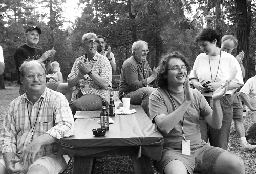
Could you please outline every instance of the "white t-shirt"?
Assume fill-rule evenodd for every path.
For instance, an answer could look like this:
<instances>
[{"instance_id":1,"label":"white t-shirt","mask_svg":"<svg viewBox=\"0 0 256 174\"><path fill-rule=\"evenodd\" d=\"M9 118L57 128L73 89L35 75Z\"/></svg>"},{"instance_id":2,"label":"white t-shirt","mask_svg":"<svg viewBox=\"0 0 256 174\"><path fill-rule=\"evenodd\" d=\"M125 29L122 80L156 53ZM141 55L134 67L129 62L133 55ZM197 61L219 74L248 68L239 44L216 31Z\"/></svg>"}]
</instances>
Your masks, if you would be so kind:
<instances>
[{"instance_id":1,"label":"white t-shirt","mask_svg":"<svg viewBox=\"0 0 256 174\"><path fill-rule=\"evenodd\" d=\"M0 62L4 63L3 49L0 45Z\"/></svg>"},{"instance_id":2,"label":"white t-shirt","mask_svg":"<svg viewBox=\"0 0 256 174\"><path fill-rule=\"evenodd\" d=\"M236 58L230 54L223 51L221 51L221 55L213 56L209 56L204 53L199 54L197 57L195 61L189 77L192 78L198 78L199 82L206 81L216 82L220 82L220 81L224 83L227 79L228 80L232 79L232 81L240 84L243 84L243 80L242 73L240 66ZM230 90L226 92L226 94L230 94L234 92L236 90L234 89L235 90Z\"/></svg>"},{"instance_id":3,"label":"white t-shirt","mask_svg":"<svg viewBox=\"0 0 256 174\"><path fill-rule=\"evenodd\" d=\"M111 51L110 54L109 58L107 57L109 59L113 59L112 60L115 65L115 58L113 53ZM108 52L106 50L104 53L104 56L106 56Z\"/></svg>"},{"instance_id":4,"label":"white t-shirt","mask_svg":"<svg viewBox=\"0 0 256 174\"><path fill-rule=\"evenodd\" d=\"M250 98L254 98L255 101L256 99L256 76L252 76L254 77L249 78L244 85L240 90L240 92L242 92L250 96Z\"/></svg>"}]
</instances>

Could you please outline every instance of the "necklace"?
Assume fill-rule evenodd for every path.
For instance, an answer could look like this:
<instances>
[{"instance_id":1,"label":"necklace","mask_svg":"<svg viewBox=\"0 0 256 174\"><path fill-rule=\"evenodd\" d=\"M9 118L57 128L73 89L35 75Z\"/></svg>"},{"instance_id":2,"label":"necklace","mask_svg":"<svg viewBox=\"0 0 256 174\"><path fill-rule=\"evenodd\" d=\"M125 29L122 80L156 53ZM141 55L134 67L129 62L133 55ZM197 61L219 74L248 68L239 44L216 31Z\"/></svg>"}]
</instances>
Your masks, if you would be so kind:
<instances>
[{"instance_id":1,"label":"necklace","mask_svg":"<svg viewBox=\"0 0 256 174\"><path fill-rule=\"evenodd\" d=\"M168 95L171 102L174 108L175 111L177 108L176 104L175 103L174 99L169 90L167 90L167 95ZM183 138L186 142L186 139L184 129L184 115L182 121L180 121L181 125L182 135Z\"/></svg>"},{"instance_id":2,"label":"necklace","mask_svg":"<svg viewBox=\"0 0 256 174\"><path fill-rule=\"evenodd\" d=\"M220 56L219 60L216 74L214 80L213 78L212 67L211 66L210 57L208 57L209 59L210 75L211 75L211 82L215 82L216 78L217 78L220 66L221 56L221 50L220 52Z\"/></svg>"}]
</instances>

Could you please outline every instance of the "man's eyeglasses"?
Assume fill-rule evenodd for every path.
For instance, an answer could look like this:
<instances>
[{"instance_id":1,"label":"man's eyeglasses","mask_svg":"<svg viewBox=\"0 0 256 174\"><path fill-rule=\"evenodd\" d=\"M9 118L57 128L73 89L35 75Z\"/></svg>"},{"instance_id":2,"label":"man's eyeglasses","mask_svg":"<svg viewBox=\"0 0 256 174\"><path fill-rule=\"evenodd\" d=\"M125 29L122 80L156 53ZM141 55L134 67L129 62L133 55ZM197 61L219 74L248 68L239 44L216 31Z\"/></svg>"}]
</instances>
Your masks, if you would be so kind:
<instances>
[{"instance_id":1,"label":"man's eyeglasses","mask_svg":"<svg viewBox=\"0 0 256 174\"><path fill-rule=\"evenodd\" d=\"M44 78L45 76L45 74L28 74L30 75L26 75L25 77L30 80L34 80L36 76L38 80L39 78L40 80Z\"/></svg>"},{"instance_id":2,"label":"man's eyeglasses","mask_svg":"<svg viewBox=\"0 0 256 174\"><path fill-rule=\"evenodd\" d=\"M97 42L94 40L84 40L83 44L95 44Z\"/></svg>"},{"instance_id":3,"label":"man's eyeglasses","mask_svg":"<svg viewBox=\"0 0 256 174\"><path fill-rule=\"evenodd\" d=\"M142 50L142 53L148 53L149 52L148 48L147 50Z\"/></svg>"},{"instance_id":4,"label":"man's eyeglasses","mask_svg":"<svg viewBox=\"0 0 256 174\"><path fill-rule=\"evenodd\" d=\"M186 65L181 65L183 66L174 65L176 66L169 67L168 70L187 70L187 69Z\"/></svg>"}]
</instances>

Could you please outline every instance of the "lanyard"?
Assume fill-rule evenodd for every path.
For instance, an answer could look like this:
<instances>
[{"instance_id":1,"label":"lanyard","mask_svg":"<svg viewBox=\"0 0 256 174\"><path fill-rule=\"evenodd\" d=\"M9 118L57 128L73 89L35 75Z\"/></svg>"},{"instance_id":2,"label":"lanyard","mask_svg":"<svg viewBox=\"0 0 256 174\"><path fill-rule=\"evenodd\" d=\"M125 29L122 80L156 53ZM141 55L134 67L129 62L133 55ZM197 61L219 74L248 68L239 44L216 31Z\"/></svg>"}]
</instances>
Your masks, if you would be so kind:
<instances>
[{"instance_id":1,"label":"lanyard","mask_svg":"<svg viewBox=\"0 0 256 174\"><path fill-rule=\"evenodd\" d=\"M144 68L144 63L142 62L138 62L133 56L133 58L137 64L138 71L137 69L138 73L139 76L140 72L142 74L142 78L145 79L146 77L145 71Z\"/></svg>"},{"instance_id":2,"label":"lanyard","mask_svg":"<svg viewBox=\"0 0 256 174\"><path fill-rule=\"evenodd\" d=\"M32 127L32 123L31 118L32 112L32 108L30 111L29 107L29 103L27 101L27 106L28 116L30 124L30 128L32 128L34 130L35 127L38 119L41 108L43 101L42 97L40 100L40 103L39 108L36 115L36 119Z\"/></svg>"},{"instance_id":3,"label":"lanyard","mask_svg":"<svg viewBox=\"0 0 256 174\"><path fill-rule=\"evenodd\" d=\"M139 71L140 73L141 71L143 78L144 79L145 79L145 75L146 76L144 71L144 67L143 63L139 63L137 64Z\"/></svg>"},{"instance_id":4,"label":"lanyard","mask_svg":"<svg viewBox=\"0 0 256 174\"><path fill-rule=\"evenodd\" d=\"M221 54L221 50L220 52L220 56L217 69L216 75L214 79L213 79L212 75L213 77L212 68L210 62L210 57L209 60L209 64L211 77L211 81L214 82L216 80L219 70L220 66Z\"/></svg>"},{"instance_id":5,"label":"lanyard","mask_svg":"<svg viewBox=\"0 0 256 174\"><path fill-rule=\"evenodd\" d=\"M169 91L167 89L167 93L172 104L174 108L175 111L177 108L176 104L175 103L174 99L171 95ZM182 136L185 141L187 141L185 137L184 126L183 127L184 123L184 115L183 118L180 122L181 122L181 124Z\"/></svg>"}]
</instances>

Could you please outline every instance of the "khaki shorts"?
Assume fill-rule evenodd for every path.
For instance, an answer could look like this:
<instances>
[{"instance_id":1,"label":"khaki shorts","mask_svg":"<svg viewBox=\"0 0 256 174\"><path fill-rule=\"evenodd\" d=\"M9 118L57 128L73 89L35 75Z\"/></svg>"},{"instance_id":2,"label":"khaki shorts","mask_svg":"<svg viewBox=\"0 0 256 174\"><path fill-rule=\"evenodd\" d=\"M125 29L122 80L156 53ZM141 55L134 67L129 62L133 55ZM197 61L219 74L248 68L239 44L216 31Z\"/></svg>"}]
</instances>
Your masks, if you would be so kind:
<instances>
[{"instance_id":1,"label":"khaki shorts","mask_svg":"<svg viewBox=\"0 0 256 174\"><path fill-rule=\"evenodd\" d=\"M67 164L65 160L62 156L50 155L52 156L45 156L38 159L28 168L30 169L34 166L39 165L45 167L48 171L49 174L57 174L61 172L66 168Z\"/></svg>"},{"instance_id":2,"label":"khaki shorts","mask_svg":"<svg viewBox=\"0 0 256 174\"><path fill-rule=\"evenodd\" d=\"M49 174L57 174L61 172L66 168L67 164L64 158L61 156L51 155L53 156L45 156L38 159L29 167L30 170L33 166L38 165L45 167L48 171ZM3 165L5 168L5 163L3 159L1 157L0 160L0 165Z\"/></svg>"},{"instance_id":3,"label":"khaki shorts","mask_svg":"<svg viewBox=\"0 0 256 174\"><path fill-rule=\"evenodd\" d=\"M163 173L164 169L168 163L169 163L174 160L178 160L182 162L185 166L189 174L193 174L194 172L195 171L200 172L204 174L215 174L214 171L215 163L220 154L226 151L218 147L209 146L208 144L204 144L204 145L198 147L194 149L191 149L191 154L190 156L186 155L182 155L181 150L169 149L165 149L163 152L162 158L158 163L158 164L157 168L160 169L160 172Z\"/></svg>"}]
</instances>

